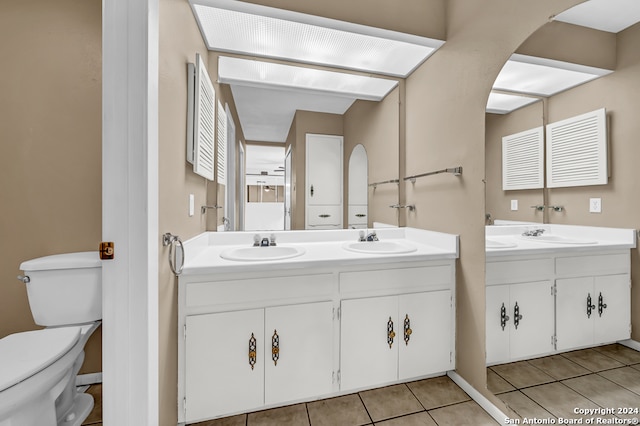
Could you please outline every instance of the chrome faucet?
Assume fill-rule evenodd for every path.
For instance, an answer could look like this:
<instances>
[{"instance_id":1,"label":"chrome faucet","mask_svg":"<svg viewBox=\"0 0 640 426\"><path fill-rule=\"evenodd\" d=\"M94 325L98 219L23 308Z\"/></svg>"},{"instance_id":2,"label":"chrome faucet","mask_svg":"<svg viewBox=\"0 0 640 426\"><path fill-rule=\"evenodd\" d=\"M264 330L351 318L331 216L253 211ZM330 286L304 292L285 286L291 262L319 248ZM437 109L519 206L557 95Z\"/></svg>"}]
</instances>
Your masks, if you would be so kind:
<instances>
[{"instance_id":1,"label":"chrome faucet","mask_svg":"<svg viewBox=\"0 0 640 426\"><path fill-rule=\"evenodd\" d=\"M374 231L370 233L369 233L366 238L366 241L379 241L379 240L375 231Z\"/></svg>"},{"instance_id":2,"label":"chrome faucet","mask_svg":"<svg viewBox=\"0 0 640 426\"><path fill-rule=\"evenodd\" d=\"M536 237L541 235L546 231L543 229L532 229L534 230L530 230L523 232L522 236L531 236Z\"/></svg>"}]
</instances>

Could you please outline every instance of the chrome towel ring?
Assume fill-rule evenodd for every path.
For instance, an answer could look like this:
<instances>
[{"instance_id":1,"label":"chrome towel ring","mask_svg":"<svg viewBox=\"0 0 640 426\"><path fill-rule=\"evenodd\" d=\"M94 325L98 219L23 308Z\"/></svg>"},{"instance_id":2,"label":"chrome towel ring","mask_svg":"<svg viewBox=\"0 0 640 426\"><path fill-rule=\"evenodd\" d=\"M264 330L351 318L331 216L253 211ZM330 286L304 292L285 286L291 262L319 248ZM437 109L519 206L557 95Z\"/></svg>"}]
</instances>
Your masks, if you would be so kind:
<instances>
[{"instance_id":1,"label":"chrome towel ring","mask_svg":"<svg viewBox=\"0 0 640 426\"><path fill-rule=\"evenodd\" d=\"M177 276L181 274L184 264L185 257L183 244L179 236L173 235L170 233L165 233L163 236L163 246L169 246L168 258L171 271ZM180 246L179 247L180 256L181 260L179 268L176 268L177 259L178 255L178 250L176 250L176 246Z\"/></svg>"}]
</instances>

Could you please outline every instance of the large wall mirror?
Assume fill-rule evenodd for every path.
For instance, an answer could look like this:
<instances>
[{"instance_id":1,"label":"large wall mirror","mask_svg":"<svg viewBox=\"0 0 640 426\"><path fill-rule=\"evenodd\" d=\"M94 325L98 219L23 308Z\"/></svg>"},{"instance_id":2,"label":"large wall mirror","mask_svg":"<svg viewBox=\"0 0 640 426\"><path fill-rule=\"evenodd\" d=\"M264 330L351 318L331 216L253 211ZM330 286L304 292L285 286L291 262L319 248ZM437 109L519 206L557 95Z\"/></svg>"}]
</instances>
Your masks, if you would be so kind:
<instances>
[{"instance_id":1,"label":"large wall mirror","mask_svg":"<svg viewBox=\"0 0 640 426\"><path fill-rule=\"evenodd\" d=\"M637 18L616 26L613 18L631 15L613 4L608 4L601 10L583 8L593 2L586 2L562 14L541 28L522 44L497 79L487 108L486 123L486 209L489 227L518 222L626 228L640 229L637 169L640 147L637 142L640 83L640 25ZM600 109L606 109L608 156L608 180L606 184L550 188L547 182L537 188L506 191L503 187L503 138L508 136ZM560 400L554 389L561 389L581 400L605 400L607 391L603 388L579 389L574 377L583 376L583 382L601 369L587 364L590 357L600 357L613 368L624 368L625 362L602 353L612 348L590 348L569 353L548 352L530 356L517 354L526 344L513 331L507 339L490 337L487 330L487 354L510 353L512 363L489 362L487 370L487 387L510 408L519 407L526 416L523 401L539 410L536 417L558 417L538 402L542 398ZM487 277L487 328L509 330L514 321L536 321L534 328L541 327L544 319L537 321L535 312L520 310L516 315L510 308L501 313L499 304L494 313L489 306L489 289L494 293L499 290L513 293L522 290L515 287L492 285ZM634 282L640 270L640 260L637 249L631 249L631 277ZM631 322L637 324L640 311L640 297L631 293ZM593 197L601 201L601 211L590 211L590 201ZM534 79L525 80L527 66L537 69ZM573 159L579 163L581 154L576 150ZM548 87L532 88L545 80ZM569 80L572 76L585 79L573 83ZM550 338L545 336L546 346L552 345ZM549 293L549 282L544 284L545 292ZM542 356L555 353L554 359ZM532 373L525 378L524 369ZM571 13L581 7L579 14ZM504 73L514 71L508 78ZM488 251L487 261L492 260ZM554 317L551 310L547 316Z\"/></svg>"}]
</instances>

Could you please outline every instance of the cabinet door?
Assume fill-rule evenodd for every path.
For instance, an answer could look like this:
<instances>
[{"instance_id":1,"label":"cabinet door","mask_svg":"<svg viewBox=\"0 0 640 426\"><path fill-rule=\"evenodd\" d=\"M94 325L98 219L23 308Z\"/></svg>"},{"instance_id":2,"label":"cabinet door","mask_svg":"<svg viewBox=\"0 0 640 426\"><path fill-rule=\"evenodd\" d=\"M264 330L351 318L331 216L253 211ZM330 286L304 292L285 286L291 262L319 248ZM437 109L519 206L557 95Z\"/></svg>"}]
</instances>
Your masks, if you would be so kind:
<instances>
[{"instance_id":1,"label":"cabinet door","mask_svg":"<svg viewBox=\"0 0 640 426\"><path fill-rule=\"evenodd\" d=\"M307 171L306 194L307 204L312 205L342 205L342 178L343 174L342 165L342 136L320 135L307 134L306 139L306 167Z\"/></svg>"},{"instance_id":2,"label":"cabinet door","mask_svg":"<svg viewBox=\"0 0 640 426\"><path fill-rule=\"evenodd\" d=\"M510 285L510 359L519 359L547 353L554 351L552 340L554 332L554 300L552 292L552 286L550 281L526 283Z\"/></svg>"},{"instance_id":3,"label":"cabinet door","mask_svg":"<svg viewBox=\"0 0 640 426\"><path fill-rule=\"evenodd\" d=\"M591 309L590 316L588 313L587 302L590 296L592 306L597 304L597 294L594 298L594 292L593 277L560 279L556 280L556 323L557 345L557 350L564 350L593 344L594 328L594 318L598 315L597 306Z\"/></svg>"},{"instance_id":4,"label":"cabinet door","mask_svg":"<svg viewBox=\"0 0 640 426\"><path fill-rule=\"evenodd\" d=\"M510 330L512 319L511 317L512 313L510 308L509 289L509 285L492 285L486 287L486 364L493 364L508 361L510 357L509 349L510 347Z\"/></svg>"},{"instance_id":5,"label":"cabinet door","mask_svg":"<svg viewBox=\"0 0 640 426\"><path fill-rule=\"evenodd\" d=\"M265 362L265 404L271 404L327 394L333 391L333 302L316 303L267 308L265 314L265 340L264 344Z\"/></svg>"},{"instance_id":6,"label":"cabinet door","mask_svg":"<svg viewBox=\"0 0 640 426\"><path fill-rule=\"evenodd\" d=\"M341 376L341 390L348 390L376 385L397 380L398 352L398 345L403 344L401 326L397 321L398 311L398 296L382 297L345 300L341 302L341 348L340 352ZM393 335L393 341L391 345L387 342Z\"/></svg>"},{"instance_id":7,"label":"cabinet door","mask_svg":"<svg viewBox=\"0 0 640 426\"><path fill-rule=\"evenodd\" d=\"M243 411L261 406L264 402L263 394L264 390L264 356L263 352L264 309L190 316L186 317L185 370L186 421L190 422L234 412ZM252 335L255 340L255 357L251 356L252 344Z\"/></svg>"},{"instance_id":8,"label":"cabinet door","mask_svg":"<svg viewBox=\"0 0 640 426\"><path fill-rule=\"evenodd\" d=\"M607 343L630 338L630 309L631 305L630 298L630 276L625 274L595 277L595 290L593 294L593 305L595 305L594 343L598 344L603 343Z\"/></svg>"},{"instance_id":9,"label":"cabinet door","mask_svg":"<svg viewBox=\"0 0 640 426\"><path fill-rule=\"evenodd\" d=\"M398 368L398 375L401 380L449 370L452 364L451 349L451 292L447 290L414 294L410 294L399 296L398 310L397 335L399 355Z\"/></svg>"}]
</instances>

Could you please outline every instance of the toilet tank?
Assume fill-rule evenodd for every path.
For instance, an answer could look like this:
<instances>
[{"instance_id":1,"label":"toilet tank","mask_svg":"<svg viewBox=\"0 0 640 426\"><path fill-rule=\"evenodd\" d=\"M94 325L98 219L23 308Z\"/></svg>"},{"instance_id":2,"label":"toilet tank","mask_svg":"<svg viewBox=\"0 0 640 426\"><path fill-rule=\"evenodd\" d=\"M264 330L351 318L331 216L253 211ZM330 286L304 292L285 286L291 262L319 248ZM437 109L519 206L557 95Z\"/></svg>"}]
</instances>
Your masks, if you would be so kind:
<instances>
[{"instance_id":1,"label":"toilet tank","mask_svg":"<svg viewBox=\"0 0 640 426\"><path fill-rule=\"evenodd\" d=\"M35 323L44 326L55 326L79 324L96 321L102 319L102 284L101 261L97 251L53 255L26 261L21 264L20 268L29 279L26 284L29 303Z\"/></svg>"}]
</instances>

